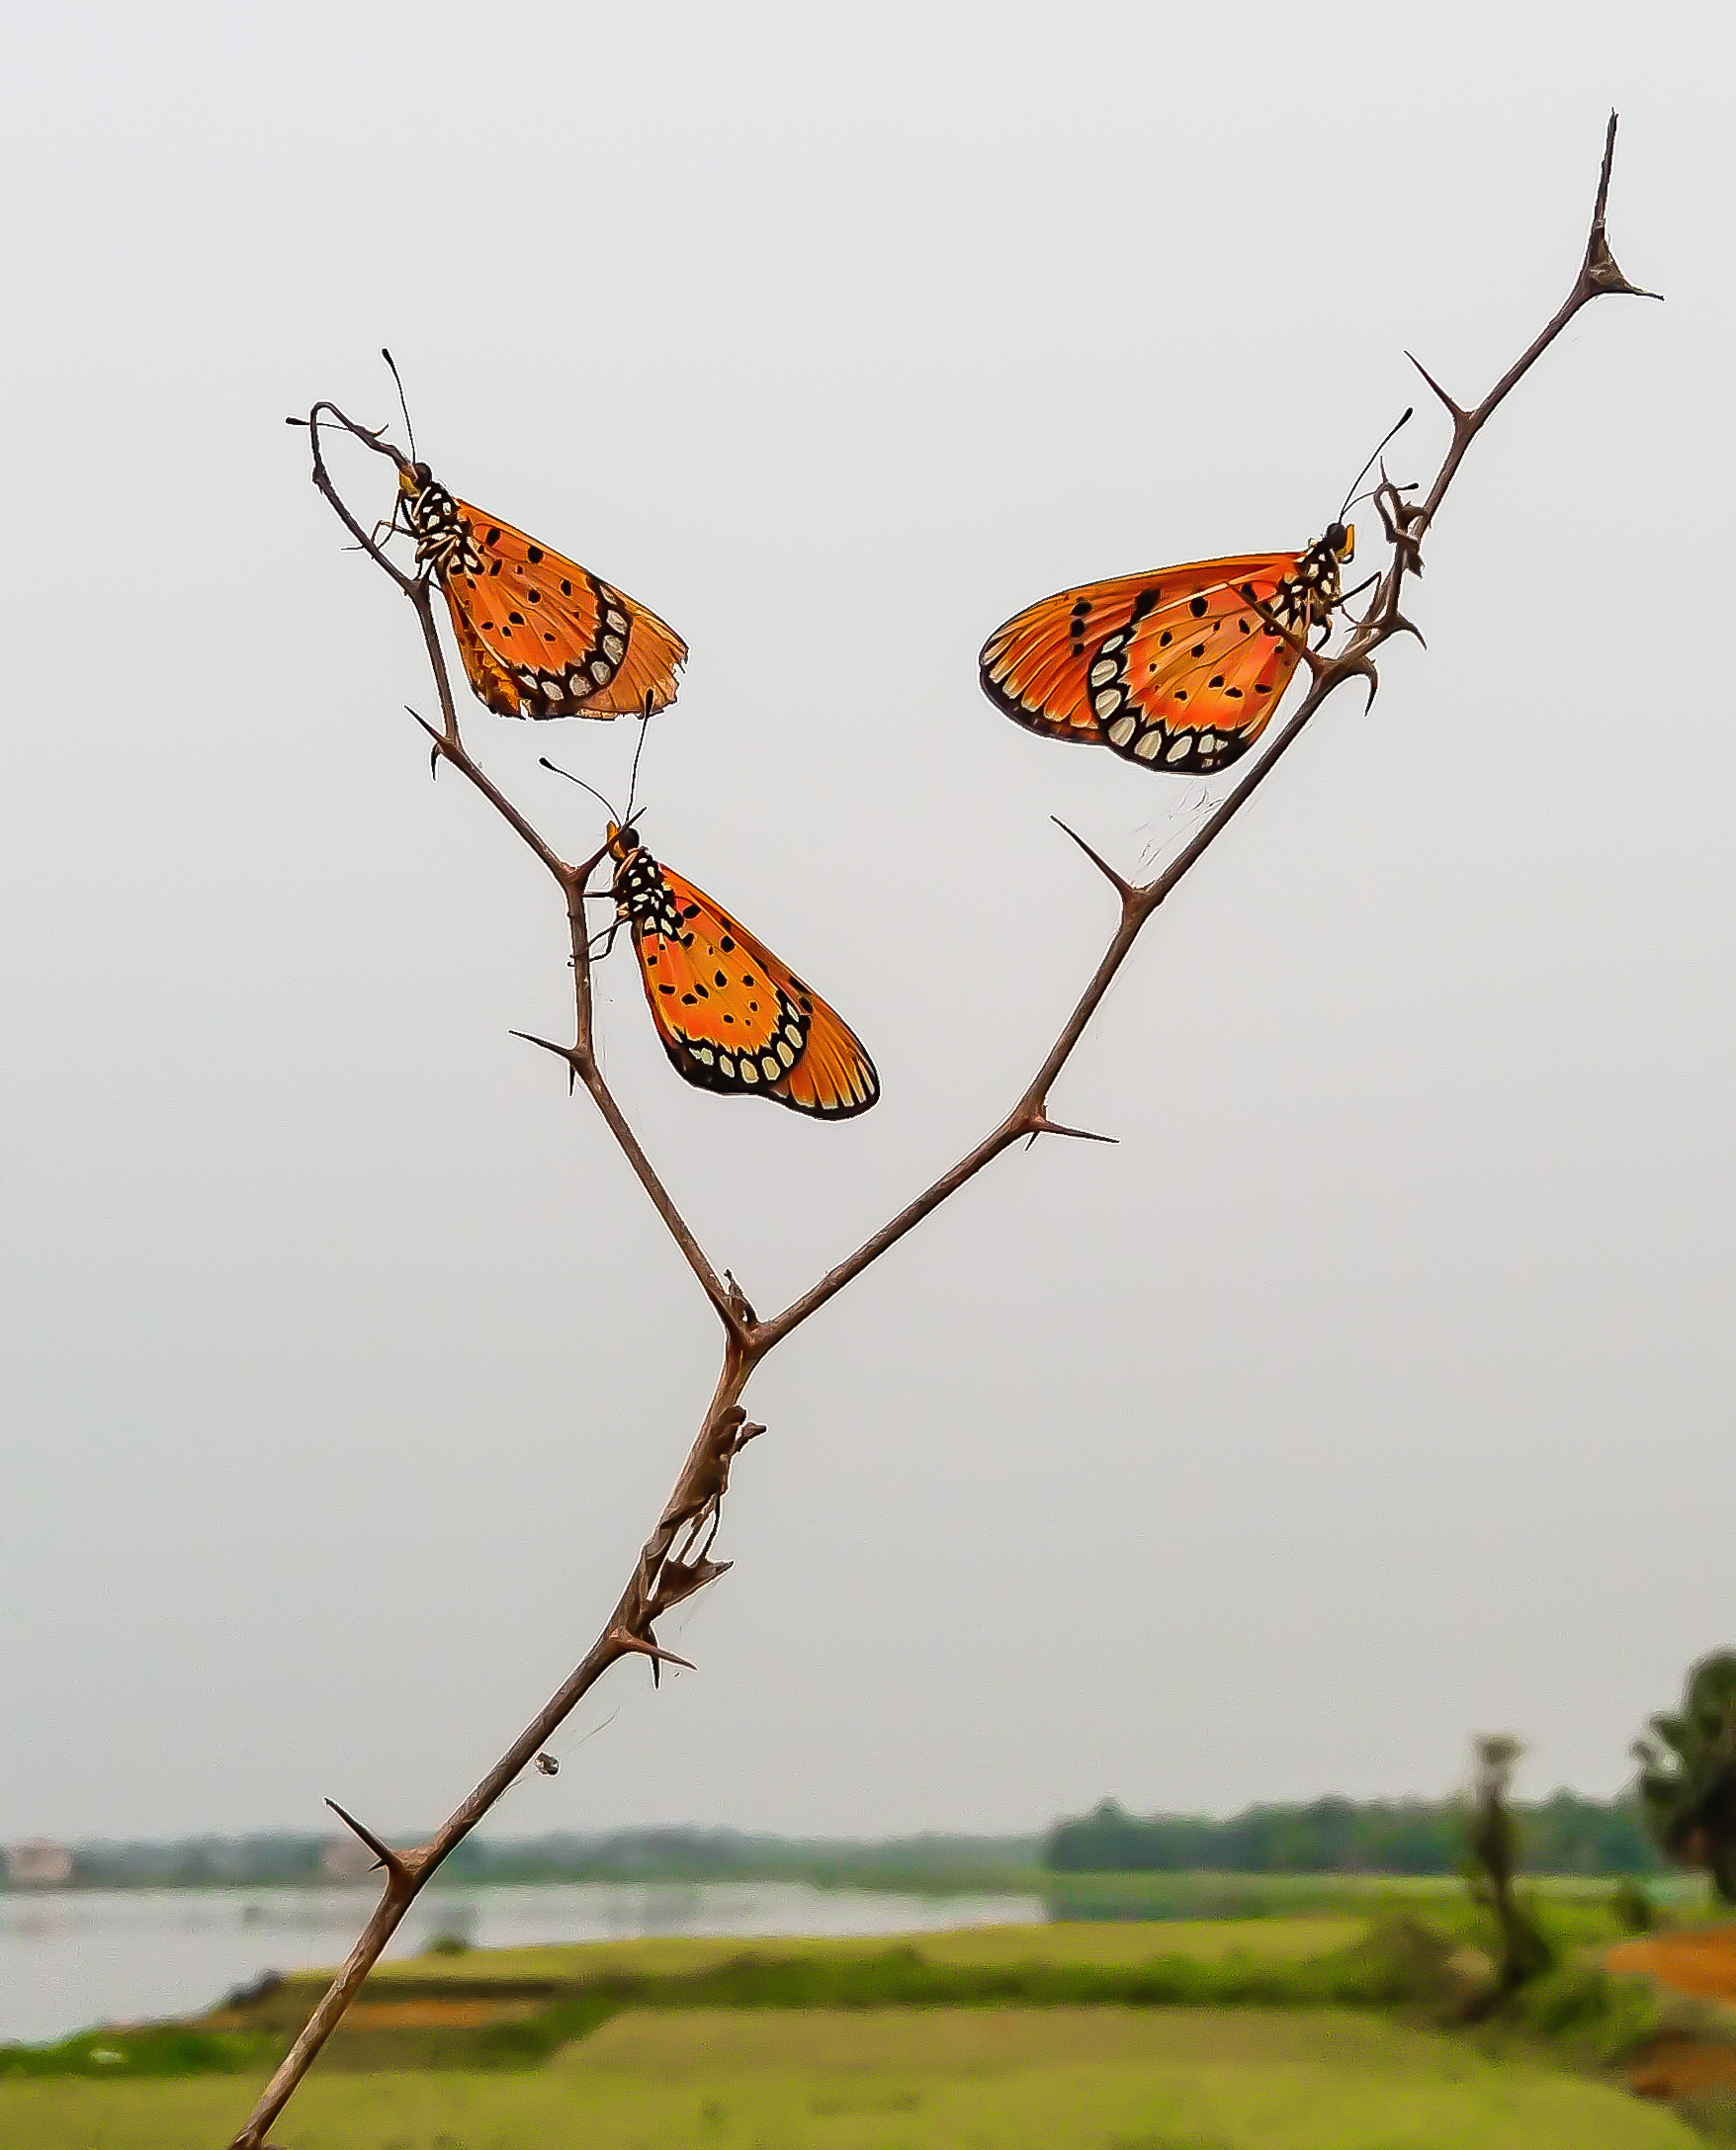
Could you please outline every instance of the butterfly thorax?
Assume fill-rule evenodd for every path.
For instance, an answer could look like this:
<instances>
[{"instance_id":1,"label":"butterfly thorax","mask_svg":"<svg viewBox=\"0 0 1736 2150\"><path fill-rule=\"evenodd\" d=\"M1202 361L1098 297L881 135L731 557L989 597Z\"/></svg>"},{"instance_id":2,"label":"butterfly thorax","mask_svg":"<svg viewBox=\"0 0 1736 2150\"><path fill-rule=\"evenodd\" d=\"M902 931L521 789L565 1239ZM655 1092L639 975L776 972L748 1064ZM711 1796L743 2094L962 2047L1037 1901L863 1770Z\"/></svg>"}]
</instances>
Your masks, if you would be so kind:
<instances>
[{"instance_id":1,"label":"butterfly thorax","mask_svg":"<svg viewBox=\"0 0 1736 2150\"><path fill-rule=\"evenodd\" d=\"M679 942L692 940L684 915L656 860L641 845L634 830L610 826L609 848L617 863L612 887L619 920L630 924L635 934L655 933Z\"/></svg>"},{"instance_id":2,"label":"butterfly thorax","mask_svg":"<svg viewBox=\"0 0 1736 2150\"><path fill-rule=\"evenodd\" d=\"M431 565L436 575L459 573L480 574L484 564L470 528L449 491L434 478L426 464L417 464L400 471L399 478L404 516L416 541L415 559L418 566Z\"/></svg>"},{"instance_id":3,"label":"butterfly thorax","mask_svg":"<svg viewBox=\"0 0 1736 2150\"><path fill-rule=\"evenodd\" d=\"M1303 635L1329 618L1341 597L1341 566L1353 556L1354 531L1337 521L1299 556L1291 572L1280 580L1267 606L1272 618L1281 626Z\"/></svg>"}]
</instances>

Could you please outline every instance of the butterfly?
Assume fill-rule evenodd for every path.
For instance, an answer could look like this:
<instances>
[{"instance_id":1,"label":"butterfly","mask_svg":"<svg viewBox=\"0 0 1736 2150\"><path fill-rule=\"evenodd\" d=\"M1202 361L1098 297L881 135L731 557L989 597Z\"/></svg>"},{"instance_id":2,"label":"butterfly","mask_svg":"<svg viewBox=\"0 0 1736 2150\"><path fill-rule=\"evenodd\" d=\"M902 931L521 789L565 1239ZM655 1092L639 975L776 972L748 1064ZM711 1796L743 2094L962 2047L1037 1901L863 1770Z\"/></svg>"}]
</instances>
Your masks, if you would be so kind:
<instances>
[{"instance_id":1,"label":"butterfly","mask_svg":"<svg viewBox=\"0 0 1736 2150\"><path fill-rule=\"evenodd\" d=\"M687 657L687 645L661 619L579 565L453 494L435 479L427 464L399 458L399 505L414 539L416 562L432 570L446 597L458 647L473 689L485 706L505 716L529 718L650 716L669 704L678 692L676 673Z\"/></svg>"},{"instance_id":2,"label":"butterfly","mask_svg":"<svg viewBox=\"0 0 1736 2150\"><path fill-rule=\"evenodd\" d=\"M1238 759L1262 732L1300 659L1299 644L1328 620L1341 595L1341 566L1353 557L1354 528L1337 520L1303 552L1242 556L1165 568L1064 590L1026 609L995 632L979 656L981 684L993 703L1015 721L1050 737L1106 745L1128 759L1186 776L1221 769Z\"/></svg>"},{"instance_id":3,"label":"butterfly","mask_svg":"<svg viewBox=\"0 0 1736 2150\"><path fill-rule=\"evenodd\" d=\"M757 939L702 892L657 862L645 848L635 827L610 820L607 835L618 923L628 924L655 1028L675 1071L696 1086L733 1094L760 1094L797 1111L838 1120L865 1111L879 1099L879 1077L862 1045L835 1012Z\"/></svg>"}]
</instances>

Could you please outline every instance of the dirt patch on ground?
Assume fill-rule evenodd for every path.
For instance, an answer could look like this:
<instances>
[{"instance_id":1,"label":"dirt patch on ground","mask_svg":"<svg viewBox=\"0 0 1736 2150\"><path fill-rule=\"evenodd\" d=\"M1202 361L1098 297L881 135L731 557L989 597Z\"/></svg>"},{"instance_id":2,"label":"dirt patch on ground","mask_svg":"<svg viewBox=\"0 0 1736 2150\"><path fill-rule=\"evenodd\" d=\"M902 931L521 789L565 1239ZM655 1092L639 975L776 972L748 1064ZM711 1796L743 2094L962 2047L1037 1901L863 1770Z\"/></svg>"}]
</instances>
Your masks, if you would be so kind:
<instances>
[{"instance_id":1,"label":"dirt patch on ground","mask_svg":"<svg viewBox=\"0 0 1736 2150\"><path fill-rule=\"evenodd\" d=\"M1652 2041L1632 2058L1626 2071L1627 2087L1637 2096L1671 2102L1715 2093L1736 2093L1736 2047L1705 2042L1684 2035L1668 2035Z\"/></svg>"},{"instance_id":2,"label":"dirt patch on ground","mask_svg":"<svg viewBox=\"0 0 1736 2150\"><path fill-rule=\"evenodd\" d=\"M1607 1968L1616 1973L1642 1973L1674 1991L1736 2004L1736 1926L1646 1935L1615 1945L1604 1957Z\"/></svg>"},{"instance_id":3,"label":"dirt patch on ground","mask_svg":"<svg viewBox=\"0 0 1736 2150\"><path fill-rule=\"evenodd\" d=\"M1694 2028L1668 2031L1652 2039L1631 2056L1624 2072L1628 2088L1638 2096L1672 2103L1736 2096L1736 2017L1732 2018L1729 2038L1718 2035L1717 2011L1736 2006L1736 1926L1649 1935L1616 1945L1606 1952L1605 1966L1613 1973L1646 1976L1664 1990L1709 2006L1703 2013L1712 2021L1711 2035L1697 2035Z\"/></svg>"}]
</instances>

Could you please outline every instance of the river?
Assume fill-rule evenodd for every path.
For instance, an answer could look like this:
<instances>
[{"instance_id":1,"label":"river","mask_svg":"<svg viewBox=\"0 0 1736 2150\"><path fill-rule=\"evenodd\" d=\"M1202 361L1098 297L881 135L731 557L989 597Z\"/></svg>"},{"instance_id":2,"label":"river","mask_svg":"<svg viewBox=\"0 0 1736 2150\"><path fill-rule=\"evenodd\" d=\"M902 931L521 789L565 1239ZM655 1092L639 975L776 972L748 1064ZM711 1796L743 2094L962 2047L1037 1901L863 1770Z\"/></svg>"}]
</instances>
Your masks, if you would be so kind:
<instances>
[{"instance_id":1,"label":"river","mask_svg":"<svg viewBox=\"0 0 1736 2150\"><path fill-rule=\"evenodd\" d=\"M266 1972L336 1962L347 1951L375 1900L367 1888L324 1888L13 1892L0 1895L0 2042L44 2042L99 2023L136 2021L197 2012ZM1022 1896L918 1896L785 1883L735 1882L706 1884L547 1884L430 1890L413 1906L387 1953L412 1956L442 1934L482 1946L626 1938L657 1935L770 1936L873 1935L1041 1921L1041 1900Z\"/></svg>"}]
</instances>

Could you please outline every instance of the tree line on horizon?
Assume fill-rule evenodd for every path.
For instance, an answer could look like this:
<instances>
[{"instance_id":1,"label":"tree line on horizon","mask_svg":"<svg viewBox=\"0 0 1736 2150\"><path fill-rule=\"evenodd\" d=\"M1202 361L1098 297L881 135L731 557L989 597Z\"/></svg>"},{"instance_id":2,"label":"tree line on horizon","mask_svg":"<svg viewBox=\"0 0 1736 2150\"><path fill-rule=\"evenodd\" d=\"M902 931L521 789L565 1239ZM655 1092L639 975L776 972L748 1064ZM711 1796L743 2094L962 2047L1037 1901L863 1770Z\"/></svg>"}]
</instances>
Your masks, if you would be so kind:
<instances>
[{"instance_id":1,"label":"tree line on horizon","mask_svg":"<svg viewBox=\"0 0 1736 2150\"><path fill-rule=\"evenodd\" d=\"M1372 1801L1327 1796L1305 1803L1255 1805L1227 1819L1179 1815L1133 1816L1109 1798L1088 1815L1057 1822L1044 1844L1043 1864L1053 1872L1360 1873L1423 1877L1456 1873L1465 1863L1465 1807L1460 1799ZM1629 1794L1602 1802L1562 1788L1544 1801L1515 1805L1522 1868L1533 1873L1597 1876L1657 1873L1664 1866L1639 1802Z\"/></svg>"}]
</instances>

